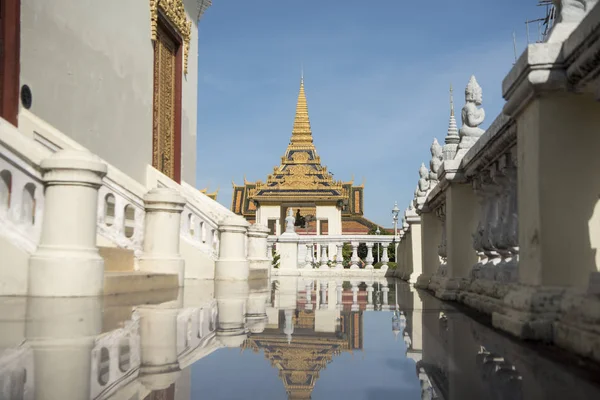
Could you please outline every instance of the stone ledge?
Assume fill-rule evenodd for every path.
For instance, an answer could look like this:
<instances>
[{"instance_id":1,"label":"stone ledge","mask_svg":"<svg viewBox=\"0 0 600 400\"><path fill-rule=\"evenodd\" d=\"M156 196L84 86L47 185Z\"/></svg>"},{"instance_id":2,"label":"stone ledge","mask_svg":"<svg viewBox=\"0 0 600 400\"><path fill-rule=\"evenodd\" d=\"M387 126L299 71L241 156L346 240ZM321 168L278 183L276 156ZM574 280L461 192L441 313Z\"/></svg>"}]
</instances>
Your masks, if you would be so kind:
<instances>
[{"instance_id":1,"label":"stone ledge","mask_svg":"<svg viewBox=\"0 0 600 400\"><path fill-rule=\"evenodd\" d=\"M104 278L104 295L127 294L137 292L144 292L156 290L174 289L179 287L178 278L177 274L161 274L136 271L134 272L106 272Z\"/></svg>"}]
</instances>

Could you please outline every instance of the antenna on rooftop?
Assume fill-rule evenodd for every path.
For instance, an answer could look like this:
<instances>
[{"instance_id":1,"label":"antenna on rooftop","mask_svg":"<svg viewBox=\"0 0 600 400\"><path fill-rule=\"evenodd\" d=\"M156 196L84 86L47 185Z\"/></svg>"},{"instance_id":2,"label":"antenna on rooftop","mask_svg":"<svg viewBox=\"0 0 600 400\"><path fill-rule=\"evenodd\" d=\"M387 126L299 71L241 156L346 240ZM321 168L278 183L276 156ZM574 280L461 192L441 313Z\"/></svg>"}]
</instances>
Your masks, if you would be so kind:
<instances>
[{"instance_id":1,"label":"antenna on rooftop","mask_svg":"<svg viewBox=\"0 0 600 400\"><path fill-rule=\"evenodd\" d=\"M517 56L516 39L516 34L514 30L513 33L513 46L514 54L515 64L517 61Z\"/></svg>"},{"instance_id":2,"label":"antenna on rooftop","mask_svg":"<svg viewBox=\"0 0 600 400\"><path fill-rule=\"evenodd\" d=\"M525 21L527 34L527 44L531 43L530 39L529 30L529 24L537 22L538 28L538 36L536 41L537 43L545 41L553 26L555 21L556 15L556 8L554 5L552 0L538 0L538 6L545 7L545 17Z\"/></svg>"}]
</instances>

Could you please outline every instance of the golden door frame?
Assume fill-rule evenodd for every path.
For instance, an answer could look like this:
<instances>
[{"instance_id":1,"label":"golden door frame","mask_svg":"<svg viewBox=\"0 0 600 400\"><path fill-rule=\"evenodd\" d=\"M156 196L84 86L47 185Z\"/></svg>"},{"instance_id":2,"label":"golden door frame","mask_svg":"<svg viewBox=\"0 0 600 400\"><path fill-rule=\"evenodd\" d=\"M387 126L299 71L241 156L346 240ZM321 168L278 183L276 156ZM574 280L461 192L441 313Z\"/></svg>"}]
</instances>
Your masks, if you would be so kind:
<instances>
[{"instance_id":1,"label":"golden door frame","mask_svg":"<svg viewBox=\"0 0 600 400\"><path fill-rule=\"evenodd\" d=\"M153 131L152 154L152 166L163 173L179 183L181 179L181 136L182 94L183 55L184 49L182 37L172 26L166 18L159 11L156 25L157 31L157 36L154 42L153 93ZM164 171L161 164L163 154L159 154L161 148L160 144L163 139L164 132L160 132L160 125L158 120L161 104L159 93L159 67L157 57L158 48L161 44L161 35L163 35L175 45L175 62L173 118L174 118L172 150L173 165L172 172Z\"/></svg>"}]
</instances>

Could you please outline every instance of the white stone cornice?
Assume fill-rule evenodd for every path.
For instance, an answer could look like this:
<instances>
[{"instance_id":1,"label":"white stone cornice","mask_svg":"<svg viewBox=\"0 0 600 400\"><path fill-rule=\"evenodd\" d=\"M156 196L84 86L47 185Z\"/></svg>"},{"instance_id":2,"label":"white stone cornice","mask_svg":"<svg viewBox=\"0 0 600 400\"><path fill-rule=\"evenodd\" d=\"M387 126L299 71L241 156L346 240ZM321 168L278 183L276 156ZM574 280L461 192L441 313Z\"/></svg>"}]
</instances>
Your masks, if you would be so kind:
<instances>
[{"instance_id":1,"label":"white stone cornice","mask_svg":"<svg viewBox=\"0 0 600 400\"><path fill-rule=\"evenodd\" d=\"M503 110L505 114L514 117L525 107L532 98L544 92L562 90L567 90L567 80L562 49L562 43L537 43L529 45L503 81L502 90L506 103Z\"/></svg>"},{"instance_id":2,"label":"white stone cornice","mask_svg":"<svg viewBox=\"0 0 600 400\"><path fill-rule=\"evenodd\" d=\"M589 13L569 37L563 44L563 53L565 57L567 66L567 76L569 84L577 91L591 91L598 95L598 83L600 75L600 6L595 6Z\"/></svg>"}]
</instances>

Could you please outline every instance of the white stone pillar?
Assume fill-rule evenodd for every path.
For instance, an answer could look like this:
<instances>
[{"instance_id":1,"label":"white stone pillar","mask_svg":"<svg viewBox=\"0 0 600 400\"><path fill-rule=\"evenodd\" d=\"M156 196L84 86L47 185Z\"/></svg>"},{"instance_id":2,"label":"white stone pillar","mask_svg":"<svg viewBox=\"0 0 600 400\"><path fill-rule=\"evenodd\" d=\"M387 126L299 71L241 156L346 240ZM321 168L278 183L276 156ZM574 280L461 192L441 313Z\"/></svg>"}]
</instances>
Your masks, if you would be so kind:
<instances>
[{"instance_id":1,"label":"white stone pillar","mask_svg":"<svg viewBox=\"0 0 600 400\"><path fill-rule=\"evenodd\" d=\"M359 269L358 262L361 260L358 256L358 252L359 242L351 242L352 250L351 262L351 266L350 269Z\"/></svg>"},{"instance_id":2,"label":"white stone pillar","mask_svg":"<svg viewBox=\"0 0 600 400\"><path fill-rule=\"evenodd\" d=\"M56 298L28 298L26 333L27 342L33 350L33 371L27 371L27 381L34 380L33 386L36 400L73 399L90 399L91 379L98 379L91 376L92 354L96 338L102 331L103 297L81 297L72 299Z\"/></svg>"},{"instance_id":3,"label":"white stone pillar","mask_svg":"<svg viewBox=\"0 0 600 400\"><path fill-rule=\"evenodd\" d=\"M265 329L268 318L266 311L267 302L269 299L270 292L267 280L254 280L252 285L256 285L256 282L261 282L260 287L256 288L250 287L247 303L246 322L249 332L255 334L262 333Z\"/></svg>"},{"instance_id":4,"label":"white stone pillar","mask_svg":"<svg viewBox=\"0 0 600 400\"><path fill-rule=\"evenodd\" d=\"M181 288L184 282L185 262L180 253L180 231L181 215L186 201L176 190L168 188L156 188L149 191L144 197L146 215L145 217L143 254L139 261L140 271L170 274L176 274Z\"/></svg>"},{"instance_id":5,"label":"white stone pillar","mask_svg":"<svg viewBox=\"0 0 600 400\"><path fill-rule=\"evenodd\" d=\"M422 273L422 265L421 224L421 218L414 210L410 210L406 217L407 222L410 224L411 237L410 243L411 265L409 265L406 271L406 280L410 283L414 284Z\"/></svg>"},{"instance_id":6,"label":"white stone pillar","mask_svg":"<svg viewBox=\"0 0 600 400\"><path fill-rule=\"evenodd\" d=\"M343 248L344 244L343 242L337 244L337 249L336 262L335 269L338 270L342 270L344 269L343 264Z\"/></svg>"},{"instance_id":7,"label":"white stone pillar","mask_svg":"<svg viewBox=\"0 0 600 400\"><path fill-rule=\"evenodd\" d=\"M366 264L365 269L370 270L374 269L373 264L374 259L373 254L373 249L374 243L372 242L368 242L366 243L367 249L367 255L365 259Z\"/></svg>"},{"instance_id":8,"label":"white stone pillar","mask_svg":"<svg viewBox=\"0 0 600 400\"><path fill-rule=\"evenodd\" d=\"M215 284L215 297L217 301L218 313L218 323L216 331L216 335L219 341L226 347L238 347L247 339L247 332L245 324L245 317L249 291L248 281L233 281L217 281Z\"/></svg>"},{"instance_id":9,"label":"white stone pillar","mask_svg":"<svg viewBox=\"0 0 600 400\"><path fill-rule=\"evenodd\" d=\"M44 172L45 193L44 208L41 238L37 249L30 259L29 266L29 295L36 296L69 297L74 296L94 296L103 294L104 270L104 261L99 254L96 245L98 190L107 171L107 166L100 159L88 152L72 150L61 150L41 162L40 166Z\"/></svg>"},{"instance_id":10,"label":"white stone pillar","mask_svg":"<svg viewBox=\"0 0 600 400\"><path fill-rule=\"evenodd\" d=\"M252 270L268 270L271 264L268 257L267 247L267 238L270 231L266 226L258 224L253 224L248 229L248 254L249 268Z\"/></svg>"},{"instance_id":11,"label":"white stone pillar","mask_svg":"<svg viewBox=\"0 0 600 400\"><path fill-rule=\"evenodd\" d=\"M382 306L382 310L389 310L389 298L388 300L389 288L386 280L383 283L383 287L381 288L382 294L382 300L383 304Z\"/></svg>"},{"instance_id":12,"label":"white stone pillar","mask_svg":"<svg viewBox=\"0 0 600 400\"><path fill-rule=\"evenodd\" d=\"M294 330L293 321L293 315L294 311L289 309L284 311L285 318L284 327L283 331L287 338L288 344L291 343Z\"/></svg>"},{"instance_id":13,"label":"white stone pillar","mask_svg":"<svg viewBox=\"0 0 600 400\"><path fill-rule=\"evenodd\" d=\"M226 217L219 225L220 236L219 258L215 263L215 280L246 280L249 275L249 265L245 256L246 240L246 235L248 231L249 223L241 217L236 215Z\"/></svg>"},{"instance_id":14,"label":"white stone pillar","mask_svg":"<svg viewBox=\"0 0 600 400\"><path fill-rule=\"evenodd\" d=\"M329 246L323 245L321 247L321 251L320 268L318 269L325 270L329 269L328 262L329 261L327 253L328 247Z\"/></svg>"},{"instance_id":15,"label":"white stone pillar","mask_svg":"<svg viewBox=\"0 0 600 400\"><path fill-rule=\"evenodd\" d=\"M140 381L148 390L162 390L168 388L179 376L181 372L177 355L177 317L179 310L176 301L157 305L139 306L136 310L140 317L140 345L141 349L140 360Z\"/></svg>"},{"instance_id":16,"label":"white stone pillar","mask_svg":"<svg viewBox=\"0 0 600 400\"><path fill-rule=\"evenodd\" d=\"M433 212L421 213L421 243L422 265L422 272L415 283L415 287L422 288L427 288L432 277L438 269L440 264L440 259L438 253L438 249L441 239L442 226L441 222Z\"/></svg>"}]
</instances>

